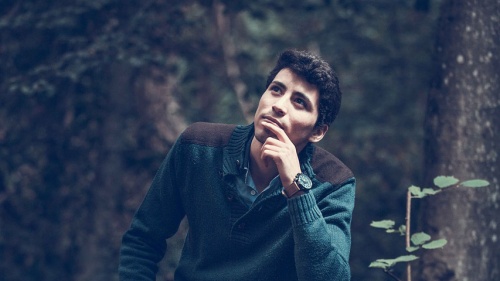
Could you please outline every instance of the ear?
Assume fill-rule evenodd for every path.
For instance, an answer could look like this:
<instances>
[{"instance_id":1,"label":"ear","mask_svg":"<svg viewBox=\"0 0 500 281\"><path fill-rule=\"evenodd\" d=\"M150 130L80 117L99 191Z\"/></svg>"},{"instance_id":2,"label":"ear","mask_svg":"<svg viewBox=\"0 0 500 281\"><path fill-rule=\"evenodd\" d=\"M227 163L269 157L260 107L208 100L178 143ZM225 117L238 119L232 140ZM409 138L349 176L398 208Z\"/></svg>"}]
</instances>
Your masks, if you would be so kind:
<instances>
[{"instance_id":1,"label":"ear","mask_svg":"<svg viewBox=\"0 0 500 281\"><path fill-rule=\"evenodd\" d=\"M309 142L315 143L318 142L323 139L323 138L328 130L328 125L324 124L323 125L317 126L314 128L309 138Z\"/></svg>"}]
</instances>

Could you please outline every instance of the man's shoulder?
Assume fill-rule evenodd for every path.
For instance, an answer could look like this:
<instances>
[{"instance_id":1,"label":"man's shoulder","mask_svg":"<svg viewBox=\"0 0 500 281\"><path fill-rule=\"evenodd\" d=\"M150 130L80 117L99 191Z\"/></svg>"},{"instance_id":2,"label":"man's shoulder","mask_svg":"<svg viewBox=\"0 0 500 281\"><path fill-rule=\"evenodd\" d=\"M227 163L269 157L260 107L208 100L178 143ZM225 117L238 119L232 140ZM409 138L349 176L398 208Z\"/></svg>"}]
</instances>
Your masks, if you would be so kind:
<instances>
[{"instance_id":1,"label":"man's shoulder","mask_svg":"<svg viewBox=\"0 0 500 281\"><path fill-rule=\"evenodd\" d=\"M202 122L198 122L191 125L181 134L180 139L181 143L186 143L217 147L218 146L223 146L227 144L236 125L230 124L210 123Z\"/></svg>"},{"instance_id":2,"label":"man's shoulder","mask_svg":"<svg viewBox=\"0 0 500 281\"><path fill-rule=\"evenodd\" d=\"M354 177L353 173L341 160L331 153L322 148L316 145L314 151L312 158L311 164L314 171L316 177L321 180L329 182L335 185L341 184L349 179Z\"/></svg>"}]
</instances>

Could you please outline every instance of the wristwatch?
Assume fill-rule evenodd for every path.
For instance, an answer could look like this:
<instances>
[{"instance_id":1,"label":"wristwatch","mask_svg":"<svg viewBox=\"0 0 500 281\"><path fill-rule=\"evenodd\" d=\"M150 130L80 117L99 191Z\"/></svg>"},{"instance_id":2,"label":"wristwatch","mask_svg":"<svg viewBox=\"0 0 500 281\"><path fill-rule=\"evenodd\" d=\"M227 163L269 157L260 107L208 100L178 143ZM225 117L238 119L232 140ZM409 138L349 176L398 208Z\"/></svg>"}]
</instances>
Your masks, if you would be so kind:
<instances>
[{"instance_id":1,"label":"wristwatch","mask_svg":"<svg viewBox=\"0 0 500 281\"><path fill-rule=\"evenodd\" d=\"M282 193L285 197L290 198L299 191L306 191L310 189L311 189L312 185L310 178L306 175L302 173L298 173L295 177L294 180L291 185L288 186L283 188Z\"/></svg>"}]
</instances>

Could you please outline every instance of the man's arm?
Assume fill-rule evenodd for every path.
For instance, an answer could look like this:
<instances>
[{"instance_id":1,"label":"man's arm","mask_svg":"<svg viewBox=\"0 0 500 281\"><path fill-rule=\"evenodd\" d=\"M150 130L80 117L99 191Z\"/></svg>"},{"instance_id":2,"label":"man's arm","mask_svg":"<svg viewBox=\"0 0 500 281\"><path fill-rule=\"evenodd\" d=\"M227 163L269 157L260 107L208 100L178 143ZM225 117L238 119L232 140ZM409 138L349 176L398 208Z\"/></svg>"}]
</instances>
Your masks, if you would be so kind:
<instances>
[{"instance_id":1,"label":"man's arm","mask_svg":"<svg viewBox=\"0 0 500 281\"><path fill-rule=\"evenodd\" d=\"M164 256L166 249L166 239L175 233L184 215L183 209L181 205L178 193L178 188L174 185L176 145L170 151L157 173L145 198L132 220L131 226L127 232L123 236L120 253L119 276L121 281L151 281L156 280L156 274L158 270L158 263Z\"/></svg>"},{"instance_id":2,"label":"man's arm","mask_svg":"<svg viewBox=\"0 0 500 281\"><path fill-rule=\"evenodd\" d=\"M350 268L348 263L351 241L350 226L354 202L355 181L353 177L336 187L329 182L317 183L314 191L319 200L318 203L312 192L306 192L300 191L287 200L293 228L295 256L295 263L299 280L308 281L332 280L341 281L350 281ZM271 159L276 164L283 186L291 185L296 174L301 172L299 159L293 143L282 129L271 123L263 123L264 126L275 134L277 138L268 138L262 146L261 155L262 160Z\"/></svg>"},{"instance_id":3,"label":"man's arm","mask_svg":"<svg viewBox=\"0 0 500 281\"><path fill-rule=\"evenodd\" d=\"M287 200L292 223L294 236L295 262L299 280L327 280L346 281L350 280L350 269L348 261L351 243L350 226L354 201L355 183L354 179L350 179L332 192L327 192L335 188L328 183L321 184L324 186L315 187L315 190L323 190L319 196L326 195L317 202L312 192Z\"/></svg>"}]
</instances>

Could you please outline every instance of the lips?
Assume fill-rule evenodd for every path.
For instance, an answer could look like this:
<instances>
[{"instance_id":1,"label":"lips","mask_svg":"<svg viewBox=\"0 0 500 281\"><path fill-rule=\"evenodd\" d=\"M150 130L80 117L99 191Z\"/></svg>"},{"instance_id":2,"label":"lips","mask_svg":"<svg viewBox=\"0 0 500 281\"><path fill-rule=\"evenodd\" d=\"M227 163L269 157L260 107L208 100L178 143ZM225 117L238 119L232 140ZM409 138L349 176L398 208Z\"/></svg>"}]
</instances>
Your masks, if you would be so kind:
<instances>
[{"instance_id":1,"label":"lips","mask_svg":"<svg viewBox=\"0 0 500 281\"><path fill-rule=\"evenodd\" d=\"M261 117L265 120L274 124L280 128L283 129L282 125L281 124L278 120L271 116L265 115L266 116Z\"/></svg>"}]
</instances>

